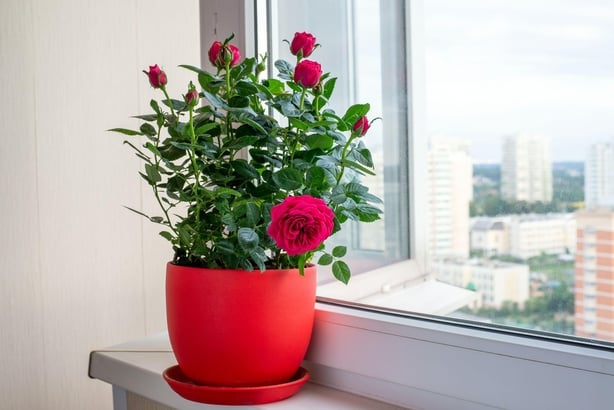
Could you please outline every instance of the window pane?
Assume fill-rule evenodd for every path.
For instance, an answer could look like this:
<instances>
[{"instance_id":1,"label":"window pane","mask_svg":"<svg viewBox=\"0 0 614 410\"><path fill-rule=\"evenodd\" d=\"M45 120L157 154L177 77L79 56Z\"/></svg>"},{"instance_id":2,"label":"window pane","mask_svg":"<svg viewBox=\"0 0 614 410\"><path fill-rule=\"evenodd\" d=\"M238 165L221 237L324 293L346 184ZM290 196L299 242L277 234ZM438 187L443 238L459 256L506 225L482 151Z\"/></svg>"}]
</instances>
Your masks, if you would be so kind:
<instances>
[{"instance_id":1,"label":"window pane","mask_svg":"<svg viewBox=\"0 0 614 410\"><path fill-rule=\"evenodd\" d=\"M386 308L510 326L525 329L596 338L600 341L614 341L614 210L594 207L614 205L614 142L606 139L614 134L614 46L614 7L605 2L585 1L510 2L437 0L421 1L322 0L298 2L273 2L272 45L293 37L294 31L311 31L323 46L317 53L318 61L339 80L333 105L338 112L354 102L371 102L373 116L383 117L370 131L366 142L373 151L379 175L368 182L385 203L382 223L357 226L335 239L351 245L353 272L366 272L353 277L348 287L328 282L325 270L318 294ZM273 50L273 56L292 60L285 47ZM427 256L423 267L421 252L409 253L419 241ZM426 216L411 219L418 208L426 210ZM415 233L423 229L429 232L426 239ZM409 14L412 26L404 20Z\"/></svg>"},{"instance_id":2,"label":"window pane","mask_svg":"<svg viewBox=\"0 0 614 410\"><path fill-rule=\"evenodd\" d=\"M614 341L614 236L612 144L609 140L614 133L614 7L610 2L598 1L493 2L486 0L430 0L424 2L427 133L429 137L429 207L431 211L430 270L440 281L475 291L477 299L473 307L466 306L450 315L533 329Z\"/></svg>"}]
</instances>

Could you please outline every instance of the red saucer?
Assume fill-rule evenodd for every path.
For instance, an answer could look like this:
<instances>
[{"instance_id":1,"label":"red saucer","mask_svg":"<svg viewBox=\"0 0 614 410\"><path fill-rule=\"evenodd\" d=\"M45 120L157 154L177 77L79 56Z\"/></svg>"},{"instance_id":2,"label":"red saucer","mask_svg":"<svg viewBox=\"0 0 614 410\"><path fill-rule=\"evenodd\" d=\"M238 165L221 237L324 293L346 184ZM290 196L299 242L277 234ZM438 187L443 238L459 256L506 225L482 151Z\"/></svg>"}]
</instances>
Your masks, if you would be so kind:
<instances>
[{"instance_id":1,"label":"red saucer","mask_svg":"<svg viewBox=\"0 0 614 410\"><path fill-rule=\"evenodd\" d=\"M202 403L230 405L248 405L268 403L283 400L295 394L309 380L309 372L305 369L301 367L290 381L281 384L255 387L226 387L201 385L191 381L183 374L178 365L166 369L163 373L163 377L173 390L182 397L189 400Z\"/></svg>"}]
</instances>

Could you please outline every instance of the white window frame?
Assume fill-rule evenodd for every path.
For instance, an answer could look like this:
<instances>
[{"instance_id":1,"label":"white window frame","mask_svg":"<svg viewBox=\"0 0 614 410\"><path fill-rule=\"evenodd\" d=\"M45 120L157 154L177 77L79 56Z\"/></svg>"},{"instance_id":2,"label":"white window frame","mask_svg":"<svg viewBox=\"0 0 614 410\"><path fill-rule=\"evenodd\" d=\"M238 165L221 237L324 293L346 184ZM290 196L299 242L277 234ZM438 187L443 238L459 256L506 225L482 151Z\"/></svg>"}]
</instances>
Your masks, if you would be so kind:
<instances>
[{"instance_id":1,"label":"white window frame","mask_svg":"<svg viewBox=\"0 0 614 410\"><path fill-rule=\"evenodd\" d=\"M314 335L306 361L315 382L409 408L442 409L611 409L614 385L614 351L599 345L591 346L579 341L550 339L532 334L513 333L497 327L481 328L473 324L454 324L438 318L385 313L321 301L317 302ZM201 0L201 33L203 64L207 64L206 49L212 41L230 31L235 33L237 41L250 55L257 50L252 34L261 29L254 18L256 9L266 5L264 0ZM424 163L425 142L413 138L410 145L410 209L412 269L423 270L426 253L426 205L415 199L425 192ZM413 79L420 78L419 67L411 66L408 75L408 88L412 94L409 118L413 135L425 135L415 131L424 115L420 104L415 103L422 90ZM421 1L406 0L406 20L413 33L421 32L414 29L421 23ZM422 50L407 47L408 56L415 56ZM406 44L420 44L409 32Z\"/></svg>"}]
</instances>

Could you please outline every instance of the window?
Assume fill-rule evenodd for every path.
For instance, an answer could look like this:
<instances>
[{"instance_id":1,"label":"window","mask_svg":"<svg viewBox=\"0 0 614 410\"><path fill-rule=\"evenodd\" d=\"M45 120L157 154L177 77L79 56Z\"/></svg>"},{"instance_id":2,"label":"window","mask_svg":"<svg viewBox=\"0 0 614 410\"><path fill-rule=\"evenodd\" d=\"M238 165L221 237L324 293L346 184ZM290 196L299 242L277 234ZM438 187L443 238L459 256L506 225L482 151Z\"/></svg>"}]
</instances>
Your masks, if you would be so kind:
<instances>
[{"instance_id":1,"label":"window","mask_svg":"<svg viewBox=\"0 0 614 410\"><path fill-rule=\"evenodd\" d=\"M314 337L308 357L308 364L316 381L404 406L418 408L606 408L610 405L609 389L614 379L614 360L610 351L601 344L590 346L575 339L561 341L531 332L515 331L493 324L485 326L476 321L457 319L452 322L432 314L408 315L390 307L380 310L354 303L351 308L323 297L318 304ZM399 219L393 225L407 224L407 229L383 230L384 246L367 245L360 240L360 232L353 232L350 239L357 252L374 252L366 261L377 260L377 269L363 272L352 278L353 286L364 289L364 303L375 289L382 295L402 294L408 300L424 305L440 302L457 306L443 306L447 311L476 302L472 292L434 299L428 295L443 293L425 273L427 246L441 245L434 241L428 242L424 232L432 227L426 216L425 192L429 165L424 124L424 105L419 104L422 84L416 80L424 74L418 62L423 56L420 45L424 45L424 3L420 1L323 1L293 2L290 11L284 1L252 2L240 0L239 4L266 10L273 23L266 35L290 38L295 30L312 30L308 25L297 28L298 21L335 27L334 34L350 37L352 18L360 14L360 4L378 5L379 13L369 12L371 19L384 23L379 37L382 56L394 56L391 67L404 66L402 82L396 77L398 87L388 90L391 100L382 96L381 101L392 104L392 118L407 116L407 145L403 154L396 150L399 163L388 186L405 190L406 194L398 193ZM465 278L467 265L444 264L440 270L451 277ZM527 268L517 270L503 261L489 261L493 265L505 267L506 275L530 275ZM493 289L498 286L496 279L482 263L478 270ZM461 168L466 167L467 152L454 158ZM341 61L353 75L360 75L356 65ZM442 248L450 248L451 234L441 239ZM386 33L393 35L393 47L384 41ZM284 24L291 32L284 34L278 32ZM382 74L381 84L387 84L388 76ZM404 121L393 122L399 130ZM347 97L358 91L347 89ZM496 295L490 294L486 298L494 300ZM387 300L392 306L394 297ZM343 296L343 287L337 294ZM499 224L504 227L506 218Z\"/></svg>"}]
</instances>

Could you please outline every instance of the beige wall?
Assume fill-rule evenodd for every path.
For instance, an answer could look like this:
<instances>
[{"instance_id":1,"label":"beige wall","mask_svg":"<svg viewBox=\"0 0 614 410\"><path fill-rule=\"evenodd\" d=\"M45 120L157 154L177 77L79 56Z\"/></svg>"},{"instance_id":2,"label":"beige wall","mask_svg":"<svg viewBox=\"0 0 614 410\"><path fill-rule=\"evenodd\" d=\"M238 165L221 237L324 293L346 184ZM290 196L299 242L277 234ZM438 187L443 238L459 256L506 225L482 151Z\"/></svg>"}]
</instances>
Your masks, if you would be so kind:
<instances>
[{"instance_id":1,"label":"beige wall","mask_svg":"<svg viewBox=\"0 0 614 410\"><path fill-rule=\"evenodd\" d=\"M111 397L109 385L87 378L88 351L165 329L163 296L164 263L170 256L170 248L157 235L157 230L121 206L149 207L150 195L139 182L137 160L121 142L123 137L103 131L111 127L136 125L127 116L146 111L149 100L154 94L141 70L156 62L168 72L171 90L183 92L188 75L175 66L181 63L199 65L200 54L198 1L194 0L175 3L159 0L118 0L96 1L62 0L1 0L0 5L0 209L2 224L0 243L0 403L1 409L110 409Z\"/></svg>"}]
</instances>

